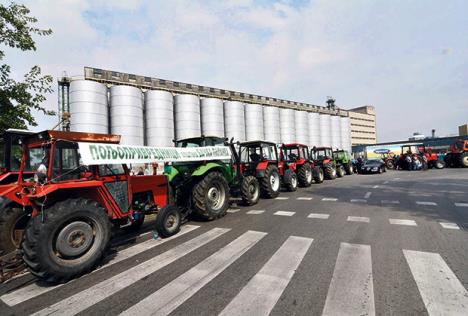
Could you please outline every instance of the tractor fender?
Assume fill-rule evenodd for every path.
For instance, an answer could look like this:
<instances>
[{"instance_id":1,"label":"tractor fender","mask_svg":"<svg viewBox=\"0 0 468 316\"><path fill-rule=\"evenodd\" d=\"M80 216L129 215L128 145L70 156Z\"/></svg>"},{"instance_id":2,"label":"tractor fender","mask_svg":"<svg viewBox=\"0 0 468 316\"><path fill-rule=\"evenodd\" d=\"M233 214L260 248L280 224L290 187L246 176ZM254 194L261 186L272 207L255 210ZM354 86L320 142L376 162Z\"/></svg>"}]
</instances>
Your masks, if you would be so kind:
<instances>
[{"instance_id":1,"label":"tractor fender","mask_svg":"<svg viewBox=\"0 0 468 316\"><path fill-rule=\"evenodd\" d=\"M265 171L269 164L269 162L267 161L262 161L264 162L259 162L256 167L256 177L259 178L263 178L265 174Z\"/></svg>"},{"instance_id":2,"label":"tractor fender","mask_svg":"<svg viewBox=\"0 0 468 316\"><path fill-rule=\"evenodd\" d=\"M226 180L230 180L231 176L227 174L226 169L223 165L217 163L211 162L209 162L196 168L192 174L192 176L200 176L204 175L210 171L215 169L220 171L226 179Z\"/></svg>"},{"instance_id":3,"label":"tractor fender","mask_svg":"<svg viewBox=\"0 0 468 316\"><path fill-rule=\"evenodd\" d=\"M174 179L179 173L179 171L175 168L171 166L165 166L164 171L164 175L166 175L168 179L168 182L172 182Z\"/></svg>"}]
</instances>

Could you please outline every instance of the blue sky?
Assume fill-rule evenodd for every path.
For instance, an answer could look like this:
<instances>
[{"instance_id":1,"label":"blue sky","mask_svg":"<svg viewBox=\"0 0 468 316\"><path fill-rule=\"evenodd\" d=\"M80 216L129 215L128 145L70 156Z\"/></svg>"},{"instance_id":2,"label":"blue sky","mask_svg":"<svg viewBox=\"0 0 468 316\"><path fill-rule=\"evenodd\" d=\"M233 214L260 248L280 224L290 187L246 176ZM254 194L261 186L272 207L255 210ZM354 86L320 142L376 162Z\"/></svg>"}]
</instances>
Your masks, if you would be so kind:
<instances>
[{"instance_id":1,"label":"blue sky","mask_svg":"<svg viewBox=\"0 0 468 316\"><path fill-rule=\"evenodd\" d=\"M35 54L11 52L6 57L18 75L34 64L41 65L46 72L58 77L64 70L70 75L82 75L84 66L91 66L283 98L323 105L328 95L335 97L339 106L350 108L370 104L376 106L378 125L378 141L387 141L406 138L416 131L428 134L433 127L440 136L457 133L457 126L468 122L468 1L395 0L389 1L377 0L253 1L249 0L231 1L131 1L37 0L24 2L38 18L41 26L53 28L53 36L38 39L38 50ZM54 119L38 116L41 128L52 127ZM47 100L47 107L56 108L56 94Z\"/></svg>"}]
</instances>

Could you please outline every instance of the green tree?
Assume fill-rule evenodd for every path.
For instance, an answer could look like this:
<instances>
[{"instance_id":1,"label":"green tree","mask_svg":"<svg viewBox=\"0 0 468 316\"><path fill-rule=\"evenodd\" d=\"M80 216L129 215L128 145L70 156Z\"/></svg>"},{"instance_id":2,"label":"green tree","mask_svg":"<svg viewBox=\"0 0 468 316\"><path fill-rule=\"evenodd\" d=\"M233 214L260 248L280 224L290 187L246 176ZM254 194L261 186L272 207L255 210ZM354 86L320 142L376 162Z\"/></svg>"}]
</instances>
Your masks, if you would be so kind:
<instances>
[{"instance_id":1,"label":"green tree","mask_svg":"<svg viewBox=\"0 0 468 316\"><path fill-rule=\"evenodd\" d=\"M55 115L55 111L49 111L41 105L46 99L46 94L53 92L51 85L53 81L51 76L41 74L41 70L39 66L34 66L29 72L25 74L23 81L17 81L10 78L11 68L8 64L0 64L0 133L9 128L14 128L27 129L28 125L33 126L37 126L36 120L32 114L32 109L48 115ZM34 26L38 20L30 15L30 11L26 6L17 4L13 2L7 6L0 3L0 43L8 47L25 51L35 51L36 47L33 35L45 36L51 34L53 30L47 29L40 29ZM5 56L5 52L0 46L0 63L3 63Z\"/></svg>"}]
</instances>

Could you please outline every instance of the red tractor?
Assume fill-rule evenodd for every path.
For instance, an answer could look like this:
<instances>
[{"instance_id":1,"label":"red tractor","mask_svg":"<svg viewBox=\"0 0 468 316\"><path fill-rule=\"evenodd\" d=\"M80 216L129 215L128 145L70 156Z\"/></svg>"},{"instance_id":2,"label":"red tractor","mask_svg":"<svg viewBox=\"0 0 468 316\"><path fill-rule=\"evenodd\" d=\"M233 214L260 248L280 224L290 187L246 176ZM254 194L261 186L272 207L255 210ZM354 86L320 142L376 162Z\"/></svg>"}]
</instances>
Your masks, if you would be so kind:
<instances>
[{"instance_id":1,"label":"red tractor","mask_svg":"<svg viewBox=\"0 0 468 316\"><path fill-rule=\"evenodd\" d=\"M19 171L21 162L22 151L21 144L21 140L26 136L33 134L33 132L22 130L8 129L1 135L0 144L0 185L17 181ZM25 172L29 172L26 169Z\"/></svg>"},{"instance_id":2,"label":"red tractor","mask_svg":"<svg viewBox=\"0 0 468 316\"><path fill-rule=\"evenodd\" d=\"M0 250L8 252L19 246L25 263L33 274L49 282L62 282L86 273L95 267L103 257L110 243L112 227L139 227L143 222L145 214L156 213L156 229L161 237L168 237L179 231L183 215L177 207L171 205L167 176L161 175L131 176L126 164L112 165L81 165L77 142L84 142L118 144L121 136L72 132L44 131L23 138L21 165L16 183L0 185ZM36 170L32 176L25 170Z\"/></svg>"},{"instance_id":3,"label":"red tractor","mask_svg":"<svg viewBox=\"0 0 468 316\"><path fill-rule=\"evenodd\" d=\"M450 146L450 150L445 156L444 160L447 166L452 167L463 167L468 168L468 140L459 140Z\"/></svg>"},{"instance_id":4,"label":"red tractor","mask_svg":"<svg viewBox=\"0 0 468 316\"><path fill-rule=\"evenodd\" d=\"M310 154L316 166L322 169L325 179L332 180L336 179L336 177L344 177L346 172L342 164L337 164L333 154L332 148L328 147L312 147Z\"/></svg>"},{"instance_id":5,"label":"red tractor","mask_svg":"<svg viewBox=\"0 0 468 316\"><path fill-rule=\"evenodd\" d=\"M307 187L311 185L314 180L317 183L322 183L324 179L323 171L320 167L316 167L313 160L311 159L309 149L307 145L296 143L290 144L281 144L281 160L285 162L289 167L294 168L298 177L299 185L303 187Z\"/></svg>"},{"instance_id":6,"label":"red tractor","mask_svg":"<svg viewBox=\"0 0 468 316\"><path fill-rule=\"evenodd\" d=\"M258 179L262 196L266 198L274 198L278 196L280 192L281 184L285 186L288 191L296 191L298 182L294 168L288 168L284 162L279 159L277 148L275 143L264 141L251 141L239 143L239 165L238 169L243 177L249 176L253 176Z\"/></svg>"},{"instance_id":7,"label":"red tractor","mask_svg":"<svg viewBox=\"0 0 468 316\"><path fill-rule=\"evenodd\" d=\"M419 165L420 163L420 168L416 167L416 169L423 169L432 168L441 169L445 167L444 161L440 160L435 152L430 148L426 148L424 144L413 144L411 145L403 145L401 148L401 154L399 158L398 164L401 169L408 170L415 169L414 164Z\"/></svg>"}]
</instances>

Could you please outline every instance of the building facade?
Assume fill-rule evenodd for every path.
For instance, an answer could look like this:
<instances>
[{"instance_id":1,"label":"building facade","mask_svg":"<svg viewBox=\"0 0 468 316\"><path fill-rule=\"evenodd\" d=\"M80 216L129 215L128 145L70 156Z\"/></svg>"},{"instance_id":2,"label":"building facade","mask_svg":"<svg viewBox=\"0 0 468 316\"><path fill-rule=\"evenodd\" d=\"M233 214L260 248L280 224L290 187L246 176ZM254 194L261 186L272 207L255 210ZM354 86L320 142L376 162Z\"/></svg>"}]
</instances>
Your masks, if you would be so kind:
<instances>
[{"instance_id":1,"label":"building facade","mask_svg":"<svg viewBox=\"0 0 468 316\"><path fill-rule=\"evenodd\" d=\"M376 128L376 121L375 108L372 106L365 106L361 107L355 108L348 110L350 120L351 136L351 142L353 146L358 145L373 144L377 143Z\"/></svg>"}]
</instances>

